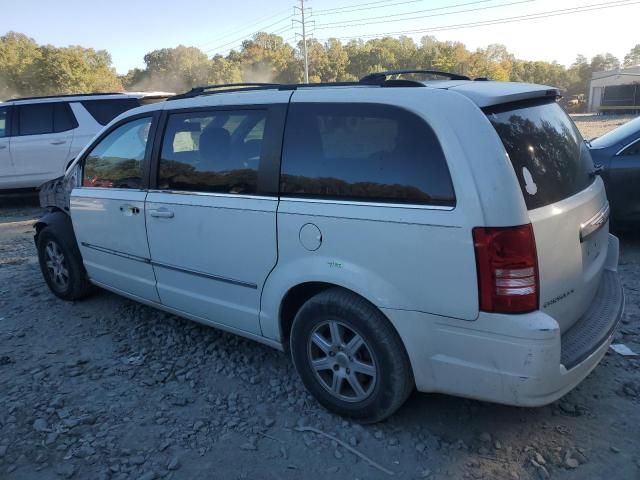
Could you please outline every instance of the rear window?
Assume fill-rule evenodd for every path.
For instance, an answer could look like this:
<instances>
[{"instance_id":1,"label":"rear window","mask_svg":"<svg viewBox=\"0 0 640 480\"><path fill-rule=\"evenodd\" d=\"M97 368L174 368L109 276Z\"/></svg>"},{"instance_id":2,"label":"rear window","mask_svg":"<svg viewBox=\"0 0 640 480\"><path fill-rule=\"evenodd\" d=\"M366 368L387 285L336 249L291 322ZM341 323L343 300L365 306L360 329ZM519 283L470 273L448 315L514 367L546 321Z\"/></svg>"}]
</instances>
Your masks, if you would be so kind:
<instances>
[{"instance_id":1,"label":"rear window","mask_svg":"<svg viewBox=\"0 0 640 480\"><path fill-rule=\"evenodd\" d=\"M454 206L455 199L451 180L443 152L435 133L425 121L411 112L392 106L376 104L362 104L292 103L289 109L284 145L280 192L288 196L400 203L415 203Z\"/></svg>"},{"instance_id":2,"label":"rear window","mask_svg":"<svg viewBox=\"0 0 640 480\"><path fill-rule=\"evenodd\" d=\"M82 104L98 123L105 125L122 113L133 108L140 106L138 99L132 98L125 99L115 99L93 100L81 101Z\"/></svg>"},{"instance_id":3,"label":"rear window","mask_svg":"<svg viewBox=\"0 0 640 480\"><path fill-rule=\"evenodd\" d=\"M585 189L592 181L593 164L582 137L569 117L555 101L547 100L504 105L484 110L502 141L520 184L526 205L529 210L552 204L569 197Z\"/></svg>"}]
</instances>

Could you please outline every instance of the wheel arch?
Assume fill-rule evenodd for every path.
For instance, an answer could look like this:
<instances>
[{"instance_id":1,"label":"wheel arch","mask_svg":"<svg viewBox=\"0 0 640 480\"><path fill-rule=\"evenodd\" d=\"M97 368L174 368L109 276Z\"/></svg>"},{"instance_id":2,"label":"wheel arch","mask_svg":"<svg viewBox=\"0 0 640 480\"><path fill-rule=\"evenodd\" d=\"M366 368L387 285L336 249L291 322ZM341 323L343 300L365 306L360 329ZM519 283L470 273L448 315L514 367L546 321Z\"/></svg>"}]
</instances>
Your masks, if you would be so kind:
<instances>
[{"instance_id":1,"label":"wheel arch","mask_svg":"<svg viewBox=\"0 0 640 480\"><path fill-rule=\"evenodd\" d=\"M280 337L280 341L284 349L288 351L291 330L295 316L306 301L323 291L334 288L343 290L361 298L374 307L386 320L402 341L402 338L396 327L381 308L360 292L354 290L343 285L325 281L310 281L299 283L288 289L286 293L282 298L278 312L278 321Z\"/></svg>"}]
</instances>

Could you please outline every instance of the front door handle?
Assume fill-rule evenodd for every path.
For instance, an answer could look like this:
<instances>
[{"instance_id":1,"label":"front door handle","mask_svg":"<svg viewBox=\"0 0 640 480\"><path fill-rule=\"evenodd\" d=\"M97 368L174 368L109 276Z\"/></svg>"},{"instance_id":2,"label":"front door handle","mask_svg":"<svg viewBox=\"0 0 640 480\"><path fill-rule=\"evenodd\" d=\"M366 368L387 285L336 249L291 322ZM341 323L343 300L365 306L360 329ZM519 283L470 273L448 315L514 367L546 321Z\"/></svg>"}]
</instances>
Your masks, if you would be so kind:
<instances>
[{"instance_id":1,"label":"front door handle","mask_svg":"<svg viewBox=\"0 0 640 480\"><path fill-rule=\"evenodd\" d=\"M60 141L53 141L49 143L52 145L62 145L66 143L65 139Z\"/></svg>"},{"instance_id":2,"label":"front door handle","mask_svg":"<svg viewBox=\"0 0 640 480\"><path fill-rule=\"evenodd\" d=\"M173 218L174 216L174 212L164 209L151 209L153 210L149 210L149 212L150 216L160 218Z\"/></svg>"}]
</instances>

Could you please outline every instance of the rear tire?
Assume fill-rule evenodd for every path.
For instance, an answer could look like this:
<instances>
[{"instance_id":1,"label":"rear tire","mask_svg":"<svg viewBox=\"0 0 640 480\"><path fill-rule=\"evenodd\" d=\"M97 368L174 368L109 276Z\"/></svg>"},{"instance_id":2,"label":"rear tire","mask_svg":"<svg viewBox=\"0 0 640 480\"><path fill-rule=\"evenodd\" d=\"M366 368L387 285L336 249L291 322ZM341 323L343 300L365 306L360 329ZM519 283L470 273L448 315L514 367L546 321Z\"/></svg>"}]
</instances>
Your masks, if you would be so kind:
<instances>
[{"instance_id":1,"label":"rear tire","mask_svg":"<svg viewBox=\"0 0 640 480\"><path fill-rule=\"evenodd\" d=\"M366 423L378 422L390 416L405 402L415 385L410 364L403 343L392 325L376 307L358 295L340 288L331 288L320 293L308 300L299 310L294 320L290 338L290 345L294 365L307 390L327 409L344 416Z\"/></svg>"},{"instance_id":2,"label":"rear tire","mask_svg":"<svg viewBox=\"0 0 640 480\"><path fill-rule=\"evenodd\" d=\"M38 234L37 247L40 267L44 278L51 291L59 298L69 301L81 299L89 295L94 289L89 281L77 246L66 238L48 225Z\"/></svg>"}]
</instances>

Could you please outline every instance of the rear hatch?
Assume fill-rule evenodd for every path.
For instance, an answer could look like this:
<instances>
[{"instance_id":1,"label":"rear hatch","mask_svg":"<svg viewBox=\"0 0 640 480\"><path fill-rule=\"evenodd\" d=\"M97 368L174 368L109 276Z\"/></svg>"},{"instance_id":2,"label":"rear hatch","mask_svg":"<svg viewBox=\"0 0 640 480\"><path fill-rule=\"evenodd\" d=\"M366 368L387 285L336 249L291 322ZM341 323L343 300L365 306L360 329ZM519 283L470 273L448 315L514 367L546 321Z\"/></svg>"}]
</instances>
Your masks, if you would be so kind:
<instances>
[{"instance_id":1,"label":"rear hatch","mask_svg":"<svg viewBox=\"0 0 640 480\"><path fill-rule=\"evenodd\" d=\"M585 313L592 301L599 284L607 255L608 241L608 205L602 181L593 174L593 163L582 137L571 120L554 99L546 97L487 107L483 109L501 139L518 179L533 228L536 244L540 281L539 307L559 322L562 333Z\"/></svg>"}]
</instances>

